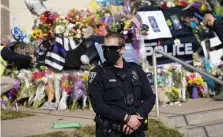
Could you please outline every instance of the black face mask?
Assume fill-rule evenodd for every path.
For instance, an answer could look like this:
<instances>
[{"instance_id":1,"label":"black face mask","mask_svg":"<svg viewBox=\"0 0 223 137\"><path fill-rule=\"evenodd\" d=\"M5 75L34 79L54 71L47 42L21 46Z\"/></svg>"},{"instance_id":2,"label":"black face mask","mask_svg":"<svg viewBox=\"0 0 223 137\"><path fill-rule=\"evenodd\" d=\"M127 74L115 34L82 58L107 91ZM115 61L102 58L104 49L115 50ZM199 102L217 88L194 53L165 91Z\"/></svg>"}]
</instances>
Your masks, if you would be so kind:
<instances>
[{"instance_id":1,"label":"black face mask","mask_svg":"<svg viewBox=\"0 0 223 137\"><path fill-rule=\"evenodd\" d=\"M108 64L114 65L116 62L120 57L119 50L103 50L103 54L105 59Z\"/></svg>"}]
</instances>

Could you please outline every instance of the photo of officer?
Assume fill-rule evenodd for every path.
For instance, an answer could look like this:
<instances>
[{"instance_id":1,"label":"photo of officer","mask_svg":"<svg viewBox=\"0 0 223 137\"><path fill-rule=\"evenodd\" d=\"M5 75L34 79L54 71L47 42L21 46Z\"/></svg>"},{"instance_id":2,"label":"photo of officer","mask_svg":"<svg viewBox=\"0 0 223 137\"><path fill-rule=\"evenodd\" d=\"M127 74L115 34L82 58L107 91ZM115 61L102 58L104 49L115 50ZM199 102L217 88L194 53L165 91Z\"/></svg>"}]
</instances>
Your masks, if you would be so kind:
<instances>
[{"instance_id":1,"label":"photo of officer","mask_svg":"<svg viewBox=\"0 0 223 137\"><path fill-rule=\"evenodd\" d=\"M145 137L144 130L146 130L148 125L148 115L152 109L155 103L155 96L150 85L145 73L142 69L141 66L135 63L130 63L125 61L122 56L125 50L125 40L122 34L116 33L109 33L104 39L104 45L102 45L103 53L104 57L106 61L101 65L97 66L90 72L89 77L89 83L88 90L89 96L93 109L96 114L95 120L96 124L96 137Z\"/></svg>"}]
</instances>

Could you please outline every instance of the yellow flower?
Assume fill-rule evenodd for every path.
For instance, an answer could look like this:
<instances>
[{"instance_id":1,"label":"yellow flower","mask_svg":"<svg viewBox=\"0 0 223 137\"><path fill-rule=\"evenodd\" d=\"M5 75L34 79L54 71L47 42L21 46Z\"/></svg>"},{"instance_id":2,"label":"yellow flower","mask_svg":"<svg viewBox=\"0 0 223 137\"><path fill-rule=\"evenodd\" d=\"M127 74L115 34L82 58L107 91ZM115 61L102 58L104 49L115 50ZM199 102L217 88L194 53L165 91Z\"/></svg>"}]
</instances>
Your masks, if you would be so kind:
<instances>
[{"instance_id":1,"label":"yellow flower","mask_svg":"<svg viewBox=\"0 0 223 137\"><path fill-rule=\"evenodd\" d=\"M172 91L177 93L179 97L180 95L180 90L174 87L173 86Z\"/></svg>"},{"instance_id":2,"label":"yellow flower","mask_svg":"<svg viewBox=\"0 0 223 137\"><path fill-rule=\"evenodd\" d=\"M84 74L80 76L84 81L88 81L88 74Z\"/></svg>"},{"instance_id":3,"label":"yellow flower","mask_svg":"<svg viewBox=\"0 0 223 137\"><path fill-rule=\"evenodd\" d=\"M172 65L171 67L170 65L168 68L169 71L173 69Z\"/></svg>"},{"instance_id":4,"label":"yellow flower","mask_svg":"<svg viewBox=\"0 0 223 137\"><path fill-rule=\"evenodd\" d=\"M35 29L31 35L31 38L34 40L36 40L43 37L43 35L42 30L38 29Z\"/></svg>"},{"instance_id":5,"label":"yellow flower","mask_svg":"<svg viewBox=\"0 0 223 137\"><path fill-rule=\"evenodd\" d=\"M172 91L169 89L165 89L164 92L166 93L170 93Z\"/></svg>"},{"instance_id":6,"label":"yellow flower","mask_svg":"<svg viewBox=\"0 0 223 137\"><path fill-rule=\"evenodd\" d=\"M193 79L191 80L189 80L188 83L189 84L191 85L193 83Z\"/></svg>"},{"instance_id":7,"label":"yellow flower","mask_svg":"<svg viewBox=\"0 0 223 137\"><path fill-rule=\"evenodd\" d=\"M100 5L98 4L97 3L95 0L91 0L90 5L90 9L93 11L95 11L100 8Z\"/></svg>"},{"instance_id":8,"label":"yellow flower","mask_svg":"<svg viewBox=\"0 0 223 137\"><path fill-rule=\"evenodd\" d=\"M189 84L197 86L200 86L204 84L204 82L202 78L201 77L197 77L193 79L188 81L188 85Z\"/></svg>"}]
</instances>

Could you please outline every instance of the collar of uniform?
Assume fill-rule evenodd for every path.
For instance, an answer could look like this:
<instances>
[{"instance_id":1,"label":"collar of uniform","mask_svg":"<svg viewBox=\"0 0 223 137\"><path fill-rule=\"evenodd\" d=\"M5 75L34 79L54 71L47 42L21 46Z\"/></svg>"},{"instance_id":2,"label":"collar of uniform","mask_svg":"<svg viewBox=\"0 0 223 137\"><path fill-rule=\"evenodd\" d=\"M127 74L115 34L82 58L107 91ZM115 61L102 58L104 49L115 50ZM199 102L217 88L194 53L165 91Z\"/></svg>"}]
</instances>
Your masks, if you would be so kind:
<instances>
[{"instance_id":1,"label":"collar of uniform","mask_svg":"<svg viewBox=\"0 0 223 137\"><path fill-rule=\"evenodd\" d=\"M103 68L107 70L115 68L117 68L113 65L111 65L105 62L103 66L105 67ZM129 67L127 62L123 59L123 68L120 68L125 70L129 69L127 68ZM118 67L118 69L119 69L119 68Z\"/></svg>"},{"instance_id":2,"label":"collar of uniform","mask_svg":"<svg viewBox=\"0 0 223 137\"><path fill-rule=\"evenodd\" d=\"M105 70L113 69L114 67L115 66L111 65L106 62L104 62L103 67Z\"/></svg>"},{"instance_id":3,"label":"collar of uniform","mask_svg":"<svg viewBox=\"0 0 223 137\"><path fill-rule=\"evenodd\" d=\"M128 67L129 67L128 63L123 59L123 69L124 71L128 71Z\"/></svg>"}]
</instances>

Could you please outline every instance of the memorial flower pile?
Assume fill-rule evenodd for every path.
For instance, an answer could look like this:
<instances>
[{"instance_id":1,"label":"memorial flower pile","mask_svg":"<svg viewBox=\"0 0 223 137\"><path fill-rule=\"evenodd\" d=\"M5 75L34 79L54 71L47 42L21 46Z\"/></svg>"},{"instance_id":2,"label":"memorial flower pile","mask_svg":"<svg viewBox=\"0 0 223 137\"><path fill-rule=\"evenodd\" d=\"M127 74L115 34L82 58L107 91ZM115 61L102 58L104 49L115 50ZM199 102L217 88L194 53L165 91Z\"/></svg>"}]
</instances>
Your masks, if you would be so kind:
<instances>
[{"instance_id":1,"label":"memorial flower pile","mask_svg":"<svg viewBox=\"0 0 223 137\"><path fill-rule=\"evenodd\" d=\"M24 44L24 43L36 48L35 56L37 60L45 65L44 63L48 61L48 68L52 67L59 66L60 70L51 71L45 68L44 69L38 66L35 70L28 70L14 71L10 74L6 75L18 79L14 89L8 92L8 94L3 96L6 105L10 104L10 101L16 100L18 103L28 107L37 108L41 107L44 109L59 110L72 109L76 108L78 101L82 100L81 108L86 108L88 102L86 90L88 85L88 72L83 73L81 65L89 65L85 68L90 68L91 66L89 58L79 64L77 68L80 69L76 72L63 72L63 69L66 63L66 59L70 57L75 60L70 62L78 63L84 55L91 54L91 51L88 53L75 57L68 55L77 49L81 45L84 51L88 51L87 46L83 41L94 36L103 37L109 32L118 32L124 34L126 39L130 39L134 41L132 45L137 52L138 57L147 60L141 56L143 56L140 40L145 36L150 35L150 29L147 25L142 23L141 17L136 15L137 8L145 4L151 4L150 2L141 0L93 0L89 9L84 9L80 10L74 9L69 10L65 16L61 15L54 11L43 11L34 22L34 25L31 31L24 31L17 25L13 27L11 32L16 42ZM185 102L187 91L193 98L197 98L200 93L204 98L208 93L207 83L205 81L201 76L194 73L187 74L182 68L174 65L169 65L158 70L159 74L157 78L160 92L160 99L170 103L184 100ZM179 6L184 7L186 10L191 7L198 9L203 12L207 8L204 2L193 0L174 0L172 1L154 1L154 3L164 9ZM196 17L190 18L190 17L182 19L187 26L191 28L193 33L205 33L209 30L200 23L198 14ZM161 45L163 41L158 41L156 45ZM169 18L168 25L173 26ZM143 67L148 66L148 62L144 63ZM72 53L74 55L79 54L79 51ZM3 45L9 45L4 40ZM207 64L205 67L209 69L207 62L202 64ZM176 49L181 48L181 46L177 46ZM34 67L40 64L36 63ZM181 44L179 40L177 44ZM148 67L146 71L150 71ZM164 47L166 51L168 48ZM174 49L173 52L178 51ZM192 47L187 49L192 49Z\"/></svg>"}]
</instances>

